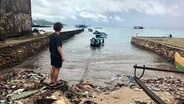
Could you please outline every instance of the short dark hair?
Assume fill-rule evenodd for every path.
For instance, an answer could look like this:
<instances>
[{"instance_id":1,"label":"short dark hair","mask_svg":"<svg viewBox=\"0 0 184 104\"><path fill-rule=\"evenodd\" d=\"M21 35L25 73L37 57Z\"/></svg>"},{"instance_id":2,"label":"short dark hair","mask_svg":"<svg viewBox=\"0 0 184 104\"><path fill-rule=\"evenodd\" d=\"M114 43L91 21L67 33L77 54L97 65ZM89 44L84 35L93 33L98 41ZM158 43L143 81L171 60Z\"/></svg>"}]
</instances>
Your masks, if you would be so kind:
<instances>
[{"instance_id":1,"label":"short dark hair","mask_svg":"<svg viewBox=\"0 0 184 104\"><path fill-rule=\"evenodd\" d=\"M61 31L62 27L63 29L63 24L59 22L55 22L57 23L54 23L53 28L55 31Z\"/></svg>"}]
</instances>

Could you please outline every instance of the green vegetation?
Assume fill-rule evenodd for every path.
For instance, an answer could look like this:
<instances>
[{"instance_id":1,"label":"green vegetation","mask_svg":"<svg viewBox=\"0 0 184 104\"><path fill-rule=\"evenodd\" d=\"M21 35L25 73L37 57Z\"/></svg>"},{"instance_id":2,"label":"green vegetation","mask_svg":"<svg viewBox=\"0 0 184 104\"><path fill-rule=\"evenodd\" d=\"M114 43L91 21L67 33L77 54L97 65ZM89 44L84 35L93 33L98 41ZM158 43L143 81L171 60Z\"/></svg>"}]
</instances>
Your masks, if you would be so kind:
<instances>
[{"instance_id":1,"label":"green vegetation","mask_svg":"<svg viewBox=\"0 0 184 104\"><path fill-rule=\"evenodd\" d=\"M32 20L33 24L36 25L45 25L43 26L48 25L53 25L53 22L42 19L38 19L36 20Z\"/></svg>"}]
</instances>

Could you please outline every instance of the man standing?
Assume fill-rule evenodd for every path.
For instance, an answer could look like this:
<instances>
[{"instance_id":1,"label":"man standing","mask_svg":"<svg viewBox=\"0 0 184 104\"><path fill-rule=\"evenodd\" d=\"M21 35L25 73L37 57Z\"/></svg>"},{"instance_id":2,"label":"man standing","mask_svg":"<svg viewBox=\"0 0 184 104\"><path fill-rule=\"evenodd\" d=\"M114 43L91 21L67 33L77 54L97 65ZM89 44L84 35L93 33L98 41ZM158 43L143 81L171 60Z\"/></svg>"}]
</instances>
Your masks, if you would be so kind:
<instances>
[{"instance_id":1,"label":"man standing","mask_svg":"<svg viewBox=\"0 0 184 104\"><path fill-rule=\"evenodd\" d=\"M63 27L63 26L60 22L56 22L53 26L53 28L55 31L55 32L51 34L50 39L49 47L51 62L52 67L51 70L50 74L51 78L50 84L51 86L55 86L57 83L57 81L60 69L61 68L64 61L64 59L62 47L62 42L59 36L60 33Z\"/></svg>"}]
</instances>

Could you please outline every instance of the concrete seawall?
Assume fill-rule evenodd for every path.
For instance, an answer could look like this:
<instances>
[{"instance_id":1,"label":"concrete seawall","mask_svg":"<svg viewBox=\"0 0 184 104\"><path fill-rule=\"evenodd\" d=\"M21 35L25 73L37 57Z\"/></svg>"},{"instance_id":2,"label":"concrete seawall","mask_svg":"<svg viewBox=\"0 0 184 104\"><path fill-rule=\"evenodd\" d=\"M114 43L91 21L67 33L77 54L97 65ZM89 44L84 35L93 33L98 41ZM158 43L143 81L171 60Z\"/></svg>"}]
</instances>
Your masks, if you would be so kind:
<instances>
[{"instance_id":1,"label":"concrete seawall","mask_svg":"<svg viewBox=\"0 0 184 104\"><path fill-rule=\"evenodd\" d=\"M184 48L183 48L176 46L175 46L171 44L166 44L160 43L156 41L151 41L154 40L165 41L163 40L167 38L155 37L132 37L131 41L131 45L132 44L140 48L141 48L152 51L153 52L161 56L167 60L169 62L173 62L174 64L174 54L176 51L180 53L183 57L184 55Z\"/></svg>"},{"instance_id":2,"label":"concrete seawall","mask_svg":"<svg viewBox=\"0 0 184 104\"><path fill-rule=\"evenodd\" d=\"M34 55L39 52L43 49L48 46L49 40L49 35L46 35L41 37L35 38L33 38L28 40L13 44L6 45L0 46L0 70L3 69L12 67L17 65L21 63L27 59L28 58ZM68 39L75 35L76 34L80 33L85 30L84 29L81 29L77 30L70 31L64 32L62 32L61 39L64 40Z\"/></svg>"},{"instance_id":3,"label":"concrete seawall","mask_svg":"<svg viewBox=\"0 0 184 104\"><path fill-rule=\"evenodd\" d=\"M30 34L32 30L32 24L31 7L31 0L0 0L0 40L4 40L5 38L17 36Z\"/></svg>"}]
</instances>

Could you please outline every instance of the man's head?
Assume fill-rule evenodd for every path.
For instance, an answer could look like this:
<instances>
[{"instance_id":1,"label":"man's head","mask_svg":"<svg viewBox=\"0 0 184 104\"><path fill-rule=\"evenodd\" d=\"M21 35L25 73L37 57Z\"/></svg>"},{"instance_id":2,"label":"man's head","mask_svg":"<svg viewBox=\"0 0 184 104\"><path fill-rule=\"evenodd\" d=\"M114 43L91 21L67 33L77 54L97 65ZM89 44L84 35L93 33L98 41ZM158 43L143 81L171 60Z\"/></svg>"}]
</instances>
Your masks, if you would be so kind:
<instances>
[{"instance_id":1,"label":"man's head","mask_svg":"<svg viewBox=\"0 0 184 104\"><path fill-rule=\"evenodd\" d=\"M63 29L63 24L59 22L55 22L57 23L54 23L53 28L56 32L59 31L61 31L62 27Z\"/></svg>"}]
</instances>

